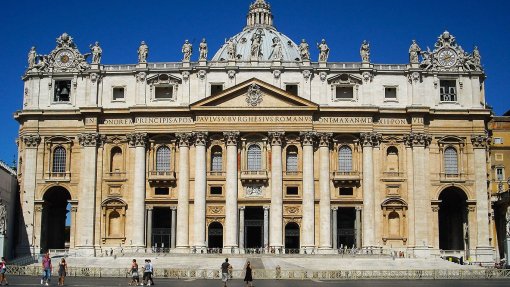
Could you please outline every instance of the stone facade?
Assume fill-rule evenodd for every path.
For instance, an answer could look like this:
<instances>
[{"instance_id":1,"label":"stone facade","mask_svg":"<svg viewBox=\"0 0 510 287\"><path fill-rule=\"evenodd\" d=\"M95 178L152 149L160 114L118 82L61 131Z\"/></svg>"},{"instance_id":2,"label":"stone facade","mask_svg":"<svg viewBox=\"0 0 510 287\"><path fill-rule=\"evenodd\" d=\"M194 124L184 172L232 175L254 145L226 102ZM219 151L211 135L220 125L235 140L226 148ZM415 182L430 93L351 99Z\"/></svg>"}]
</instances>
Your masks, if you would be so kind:
<instances>
[{"instance_id":1,"label":"stone facade","mask_svg":"<svg viewBox=\"0 0 510 287\"><path fill-rule=\"evenodd\" d=\"M269 4L262 0L251 4L245 29L225 43L209 62L202 53L198 62L192 62L196 55L179 63L151 63L147 45L143 42L139 64L115 65L87 63L67 34L62 35L55 50L32 65L23 76L25 92L22 110L14 115L21 125L19 146L23 211L28 236L21 249L63 248L62 239L50 239L47 234L59 226L47 227L48 206L67 206L70 225L69 248L89 254L114 247L133 248L170 248L171 252L218 250L244 253L247 248L261 248L268 252L334 253L338 248L403 249L422 257L453 249L477 261L492 261L495 241L490 232L490 204L486 186L488 148L486 132L491 111L485 107L484 72L480 64L478 50L468 55L448 32L440 34L433 51L421 51L415 42L410 50L411 63L385 65L370 62L369 56L356 63L328 62L329 48L324 40L318 47L325 55L320 62L311 62L305 39L299 46L275 29ZM444 218L451 215L457 218L451 227ZM455 196L461 199L461 209L457 212Z\"/></svg>"}]
</instances>

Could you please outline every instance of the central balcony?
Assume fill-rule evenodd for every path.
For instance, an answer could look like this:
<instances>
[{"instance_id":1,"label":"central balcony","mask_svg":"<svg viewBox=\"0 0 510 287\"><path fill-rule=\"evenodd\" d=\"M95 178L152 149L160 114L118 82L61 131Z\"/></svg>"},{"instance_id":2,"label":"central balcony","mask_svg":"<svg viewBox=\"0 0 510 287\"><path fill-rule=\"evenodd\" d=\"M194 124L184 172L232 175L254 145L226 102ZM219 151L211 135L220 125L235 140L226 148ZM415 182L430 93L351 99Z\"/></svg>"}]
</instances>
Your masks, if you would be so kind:
<instances>
[{"instance_id":1,"label":"central balcony","mask_svg":"<svg viewBox=\"0 0 510 287\"><path fill-rule=\"evenodd\" d=\"M333 172L332 173L332 179L335 183L336 184L352 184L354 183L358 184L360 181L360 172L356 171L335 171Z\"/></svg>"},{"instance_id":2,"label":"central balcony","mask_svg":"<svg viewBox=\"0 0 510 287\"><path fill-rule=\"evenodd\" d=\"M174 171L150 171L149 174L148 178L149 182L154 183L174 183L176 180L176 176Z\"/></svg>"},{"instance_id":3,"label":"central balcony","mask_svg":"<svg viewBox=\"0 0 510 287\"><path fill-rule=\"evenodd\" d=\"M69 172L49 172L47 175L46 181L58 181L56 182L65 181L70 181L71 175L71 173Z\"/></svg>"},{"instance_id":4,"label":"central balcony","mask_svg":"<svg viewBox=\"0 0 510 287\"><path fill-rule=\"evenodd\" d=\"M242 172L241 170L240 178L242 182L266 182L268 179L268 174L266 170L243 170Z\"/></svg>"}]
</instances>

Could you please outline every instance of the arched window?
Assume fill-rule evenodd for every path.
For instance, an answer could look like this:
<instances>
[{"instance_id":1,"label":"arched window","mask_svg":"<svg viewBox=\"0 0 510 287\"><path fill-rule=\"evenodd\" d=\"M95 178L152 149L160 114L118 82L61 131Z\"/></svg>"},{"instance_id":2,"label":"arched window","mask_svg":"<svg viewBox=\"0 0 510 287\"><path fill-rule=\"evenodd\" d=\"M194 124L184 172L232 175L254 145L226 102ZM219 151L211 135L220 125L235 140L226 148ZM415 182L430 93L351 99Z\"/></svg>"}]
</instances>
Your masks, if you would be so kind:
<instances>
[{"instance_id":1,"label":"arched window","mask_svg":"<svg viewBox=\"0 0 510 287\"><path fill-rule=\"evenodd\" d=\"M388 225L389 233L390 237L400 237L400 217L398 213L396 212L391 212L388 217Z\"/></svg>"},{"instance_id":2,"label":"arched window","mask_svg":"<svg viewBox=\"0 0 510 287\"><path fill-rule=\"evenodd\" d=\"M292 145L293 146L289 146L286 150L286 171L289 172L297 172L298 170L298 152L297 147Z\"/></svg>"},{"instance_id":3,"label":"arched window","mask_svg":"<svg viewBox=\"0 0 510 287\"><path fill-rule=\"evenodd\" d=\"M117 211L113 210L109 215L109 227L108 234L110 237L115 235L117 236L121 235L121 219L120 215Z\"/></svg>"},{"instance_id":4,"label":"arched window","mask_svg":"<svg viewBox=\"0 0 510 287\"><path fill-rule=\"evenodd\" d=\"M159 172L166 172L170 171L170 148L166 146L162 146L157 149L156 154L156 171Z\"/></svg>"},{"instance_id":5,"label":"arched window","mask_svg":"<svg viewBox=\"0 0 510 287\"><path fill-rule=\"evenodd\" d=\"M386 161L387 171L390 172L398 172L399 170L399 165L398 150L396 147L392 146L387 149L387 156Z\"/></svg>"},{"instance_id":6,"label":"arched window","mask_svg":"<svg viewBox=\"0 0 510 287\"><path fill-rule=\"evenodd\" d=\"M118 173L122 171L123 169L122 149L119 147L113 147L111 151L111 157L110 168L110 172L114 173Z\"/></svg>"},{"instance_id":7,"label":"arched window","mask_svg":"<svg viewBox=\"0 0 510 287\"><path fill-rule=\"evenodd\" d=\"M457 175L458 173L458 155L456 149L452 147L447 147L444 152L445 168L445 174L448 175Z\"/></svg>"},{"instance_id":8,"label":"arched window","mask_svg":"<svg viewBox=\"0 0 510 287\"><path fill-rule=\"evenodd\" d=\"M352 170L352 151L350 147L346 146L341 146L339 150L338 161L338 170L341 172L351 172Z\"/></svg>"},{"instance_id":9,"label":"arched window","mask_svg":"<svg viewBox=\"0 0 510 287\"><path fill-rule=\"evenodd\" d=\"M66 171L66 151L64 147L59 146L54 149L53 157L53 161L52 172L57 173L65 173Z\"/></svg>"},{"instance_id":10,"label":"arched window","mask_svg":"<svg viewBox=\"0 0 510 287\"><path fill-rule=\"evenodd\" d=\"M211 150L211 171L216 172L220 172L223 170L222 165L222 148L219 146L214 146Z\"/></svg>"},{"instance_id":11,"label":"arched window","mask_svg":"<svg viewBox=\"0 0 510 287\"><path fill-rule=\"evenodd\" d=\"M254 171L258 171L262 169L262 163L261 150L260 146L256 144L253 144L248 147L247 156L247 164L248 170Z\"/></svg>"}]
</instances>

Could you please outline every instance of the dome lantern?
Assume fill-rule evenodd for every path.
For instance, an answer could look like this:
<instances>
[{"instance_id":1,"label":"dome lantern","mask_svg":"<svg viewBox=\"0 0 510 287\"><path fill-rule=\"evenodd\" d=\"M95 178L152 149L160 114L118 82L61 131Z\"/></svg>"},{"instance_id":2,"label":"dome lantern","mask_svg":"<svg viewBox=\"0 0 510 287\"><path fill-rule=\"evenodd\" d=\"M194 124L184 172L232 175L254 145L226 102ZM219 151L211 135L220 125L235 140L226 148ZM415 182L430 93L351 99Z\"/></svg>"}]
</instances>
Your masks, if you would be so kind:
<instances>
[{"instance_id":1,"label":"dome lantern","mask_svg":"<svg viewBox=\"0 0 510 287\"><path fill-rule=\"evenodd\" d=\"M269 4L264 0L256 0L250 7L249 12L247 16L247 27L264 26L273 26L273 16L271 12L271 8Z\"/></svg>"}]
</instances>

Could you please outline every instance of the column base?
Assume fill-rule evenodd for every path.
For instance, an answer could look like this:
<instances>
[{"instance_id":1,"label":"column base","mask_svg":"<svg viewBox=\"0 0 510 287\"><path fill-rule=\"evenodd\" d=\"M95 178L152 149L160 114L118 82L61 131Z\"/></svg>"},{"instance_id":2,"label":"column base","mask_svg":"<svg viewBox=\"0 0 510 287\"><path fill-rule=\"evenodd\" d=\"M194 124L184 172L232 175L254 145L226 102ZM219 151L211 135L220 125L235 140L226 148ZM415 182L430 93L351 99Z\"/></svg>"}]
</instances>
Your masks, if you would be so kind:
<instances>
[{"instance_id":1,"label":"column base","mask_svg":"<svg viewBox=\"0 0 510 287\"><path fill-rule=\"evenodd\" d=\"M412 248L413 250L414 256L417 258L429 258L431 255L431 251L429 247L425 246L416 246Z\"/></svg>"},{"instance_id":2,"label":"column base","mask_svg":"<svg viewBox=\"0 0 510 287\"><path fill-rule=\"evenodd\" d=\"M317 254L337 254L338 252L330 247L319 247L317 251Z\"/></svg>"},{"instance_id":3,"label":"column base","mask_svg":"<svg viewBox=\"0 0 510 287\"><path fill-rule=\"evenodd\" d=\"M481 263L484 264L490 263L490 264L494 263L495 259L495 253L493 248L489 246L477 246L476 249L476 261ZM505 242L508 243L508 241Z\"/></svg>"},{"instance_id":4,"label":"column base","mask_svg":"<svg viewBox=\"0 0 510 287\"><path fill-rule=\"evenodd\" d=\"M229 247L225 246L222 250L222 254L228 255L229 254L238 254L240 253L240 249L236 246L233 246Z\"/></svg>"},{"instance_id":5,"label":"column base","mask_svg":"<svg viewBox=\"0 0 510 287\"><path fill-rule=\"evenodd\" d=\"M205 245L201 245L199 246L195 246L191 247L190 253L195 254L206 254L207 252L207 247Z\"/></svg>"},{"instance_id":6,"label":"column base","mask_svg":"<svg viewBox=\"0 0 510 287\"><path fill-rule=\"evenodd\" d=\"M79 246L75 248L77 254L81 255L79 256L91 257L95 257L96 255L95 248L92 246ZM50 255L51 257L51 254Z\"/></svg>"},{"instance_id":7,"label":"column base","mask_svg":"<svg viewBox=\"0 0 510 287\"><path fill-rule=\"evenodd\" d=\"M314 246L302 246L300 250L300 254L314 254L318 253L316 251L316 247Z\"/></svg>"},{"instance_id":8,"label":"column base","mask_svg":"<svg viewBox=\"0 0 510 287\"><path fill-rule=\"evenodd\" d=\"M171 253L180 254L186 254L190 253L190 248L186 246L179 246L181 247L177 247L173 249L172 248L173 252Z\"/></svg>"}]
</instances>

